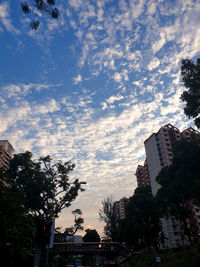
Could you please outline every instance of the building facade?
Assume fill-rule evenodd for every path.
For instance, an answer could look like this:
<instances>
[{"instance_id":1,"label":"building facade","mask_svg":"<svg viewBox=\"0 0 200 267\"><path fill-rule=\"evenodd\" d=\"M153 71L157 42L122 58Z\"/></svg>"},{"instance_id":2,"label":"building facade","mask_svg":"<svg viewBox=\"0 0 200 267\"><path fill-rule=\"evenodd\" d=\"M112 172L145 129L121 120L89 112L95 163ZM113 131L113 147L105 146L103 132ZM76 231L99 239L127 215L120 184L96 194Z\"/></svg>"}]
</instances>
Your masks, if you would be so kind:
<instances>
[{"instance_id":1,"label":"building facade","mask_svg":"<svg viewBox=\"0 0 200 267\"><path fill-rule=\"evenodd\" d=\"M138 186L141 186L150 185L150 181L148 167L147 160L145 160L144 165L138 165L138 167L137 167L135 175L136 175L137 181Z\"/></svg>"},{"instance_id":2,"label":"building facade","mask_svg":"<svg viewBox=\"0 0 200 267\"><path fill-rule=\"evenodd\" d=\"M181 132L180 133L179 129L170 124L168 124L161 127L157 133L153 133L149 138L145 140L144 145L145 145L146 157L148 167L150 183L153 195L155 195L160 187L160 185L156 182L156 178L159 173L164 166L168 166L172 163L173 155L173 148L176 141L183 139L185 139L189 141L194 140L200 139L200 133L191 127Z\"/></svg>"},{"instance_id":3,"label":"building facade","mask_svg":"<svg viewBox=\"0 0 200 267\"><path fill-rule=\"evenodd\" d=\"M14 150L11 144L6 140L0 140L0 168L8 169L9 168L10 160L11 160L13 156Z\"/></svg>"},{"instance_id":4,"label":"building facade","mask_svg":"<svg viewBox=\"0 0 200 267\"><path fill-rule=\"evenodd\" d=\"M160 186L156 181L156 177L164 166L168 166L172 163L173 157L173 148L176 141L183 139L190 141L200 139L200 133L191 127L181 132L179 129L170 124L168 124L161 127L158 132L152 134L144 143L146 155L146 160L144 166L139 165L136 171L136 175L138 183L138 186L146 185L150 184L153 196L154 194L155 196ZM181 231L177 221L174 218L171 217L167 218L162 218L161 220L163 232L167 238L166 246L170 248L175 247L181 245L182 241L181 235ZM146 171L146 177L144 174L145 164L147 164L148 174L148 179ZM194 209L194 211L198 209Z\"/></svg>"},{"instance_id":5,"label":"building facade","mask_svg":"<svg viewBox=\"0 0 200 267\"><path fill-rule=\"evenodd\" d=\"M129 199L125 197L122 198L118 201L117 201L114 203L118 217L119 220L124 219L125 219L126 215L126 209Z\"/></svg>"}]
</instances>

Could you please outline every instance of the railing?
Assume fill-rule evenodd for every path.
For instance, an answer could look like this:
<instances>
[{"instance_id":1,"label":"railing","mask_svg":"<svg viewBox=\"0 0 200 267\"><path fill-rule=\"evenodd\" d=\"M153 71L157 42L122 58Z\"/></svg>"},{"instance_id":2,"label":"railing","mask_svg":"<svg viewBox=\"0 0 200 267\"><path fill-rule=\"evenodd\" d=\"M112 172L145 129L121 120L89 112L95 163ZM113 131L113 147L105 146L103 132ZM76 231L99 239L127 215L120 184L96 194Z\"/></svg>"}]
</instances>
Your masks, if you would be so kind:
<instances>
[{"instance_id":1,"label":"railing","mask_svg":"<svg viewBox=\"0 0 200 267\"><path fill-rule=\"evenodd\" d=\"M61 242L59 243L54 243L53 247L53 251L57 253L71 254L88 255L104 255L109 254L109 255L113 254L113 255L122 253L128 250L122 246L117 242L85 242L79 243L65 242Z\"/></svg>"}]
</instances>

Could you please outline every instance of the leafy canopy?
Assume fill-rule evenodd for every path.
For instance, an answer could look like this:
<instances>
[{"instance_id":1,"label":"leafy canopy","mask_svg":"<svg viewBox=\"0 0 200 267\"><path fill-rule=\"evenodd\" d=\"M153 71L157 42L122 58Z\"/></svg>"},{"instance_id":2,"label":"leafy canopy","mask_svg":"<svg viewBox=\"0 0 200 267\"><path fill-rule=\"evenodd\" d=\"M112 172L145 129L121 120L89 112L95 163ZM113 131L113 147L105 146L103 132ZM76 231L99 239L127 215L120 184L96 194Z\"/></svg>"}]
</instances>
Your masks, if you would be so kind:
<instances>
[{"instance_id":1,"label":"leafy canopy","mask_svg":"<svg viewBox=\"0 0 200 267\"><path fill-rule=\"evenodd\" d=\"M0 229L1 261L1 267L12 266L22 266L22 261L25 266L30 266L33 260L32 258L34 245L33 238L34 229L35 225L34 220L32 215L27 215L26 210L22 204L23 202L20 193L13 188L10 187L3 182L0 177Z\"/></svg>"},{"instance_id":2,"label":"leafy canopy","mask_svg":"<svg viewBox=\"0 0 200 267\"><path fill-rule=\"evenodd\" d=\"M74 226L67 228L66 227L64 234L65 232L65 235L71 236L75 235L75 233L79 230L83 230L83 228L82 224L84 223L84 219L81 217L82 213L83 212L79 209L75 209L77 210L72 211L72 213L74 216Z\"/></svg>"},{"instance_id":3,"label":"leafy canopy","mask_svg":"<svg viewBox=\"0 0 200 267\"><path fill-rule=\"evenodd\" d=\"M200 200L200 167L199 163L200 155L200 141L193 141L189 142L185 140L180 140L182 141L177 141L174 149L173 156L174 154L173 160L171 165L164 167L158 175L156 180L161 186L158 193L163 200L165 198L166 206L172 203L180 203L182 204L192 199L199 204Z\"/></svg>"},{"instance_id":4,"label":"leafy canopy","mask_svg":"<svg viewBox=\"0 0 200 267\"><path fill-rule=\"evenodd\" d=\"M119 220L119 216L117 208L113 199L112 196L110 196L106 198L108 199L103 200L102 203L102 208L100 208L99 213L99 219L105 223L104 229L104 233L107 238L113 240L111 241L116 241L117 237L118 227Z\"/></svg>"},{"instance_id":5,"label":"leafy canopy","mask_svg":"<svg viewBox=\"0 0 200 267\"><path fill-rule=\"evenodd\" d=\"M186 116L194 118L195 125L199 128L200 128L200 80L200 58L198 58L195 65L190 59L183 59L181 65L181 74L183 83L187 90L184 91L181 96L181 100L187 103L184 109L184 112Z\"/></svg>"},{"instance_id":6,"label":"leafy canopy","mask_svg":"<svg viewBox=\"0 0 200 267\"><path fill-rule=\"evenodd\" d=\"M127 213L121 229L121 239L131 246L138 248L139 244L145 247L150 247L152 246L157 247L158 243L159 235L161 229L160 222L159 217L160 219L159 209L157 208L157 204L149 186L140 187L136 188L134 194L130 199L127 208Z\"/></svg>"},{"instance_id":7,"label":"leafy canopy","mask_svg":"<svg viewBox=\"0 0 200 267\"><path fill-rule=\"evenodd\" d=\"M82 185L86 183L81 182L77 179L71 181L69 177L75 166L70 161L53 163L50 156L43 157L36 161L32 160L32 152L27 152L16 154L10 162L10 167L8 170L0 169L0 231L1 259L2 267L11 266L31 266L33 261L34 249L34 236L35 228L39 215L43 215L47 219L51 217L57 217L63 208L69 207L80 191L84 191ZM79 215L75 222L75 227L80 229L83 220ZM56 238L63 239L63 235L57 233ZM81 210L75 210L73 214L81 214Z\"/></svg>"},{"instance_id":8,"label":"leafy canopy","mask_svg":"<svg viewBox=\"0 0 200 267\"><path fill-rule=\"evenodd\" d=\"M32 20L30 25L33 30L37 30L40 24L40 21L36 18L38 18L38 14L41 14L42 11L44 13L55 19L57 19L59 15L59 11L55 6L54 8L55 2L55 0L28 0L26 1L21 1L21 7L24 14L29 15L32 13L33 13L34 17Z\"/></svg>"},{"instance_id":9,"label":"leafy canopy","mask_svg":"<svg viewBox=\"0 0 200 267\"><path fill-rule=\"evenodd\" d=\"M27 213L38 215L43 214L46 218L51 217L57 217L61 210L71 205L71 202L75 200L79 191L85 191L82 186L86 182L81 182L77 179L71 182L69 179L69 175L73 170L75 166L70 161L66 162L59 161L53 165L51 157L50 156L42 157L36 161L32 160L32 152L24 152L26 153L15 154L10 163L10 168L3 173L3 178L10 187L18 191L23 201L21 205L23 206Z\"/></svg>"},{"instance_id":10,"label":"leafy canopy","mask_svg":"<svg viewBox=\"0 0 200 267\"><path fill-rule=\"evenodd\" d=\"M86 233L83 237L83 241L86 242L100 242L100 237L97 231L95 230L97 229L86 229L85 231Z\"/></svg>"},{"instance_id":11,"label":"leafy canopy","mask_svg":"<svg viewBox=\"0 0 200 267\"><path fill-rule=\"evenodd\" d=\"M188 218L192 218L192 203L200 203L200 167L199 163L200 155L200 142L198 141L189 142L185 140L181 140L176 143L173 153L174 157L171 165L163 168L157 176L156 180L162 187L159 189L156 197L160 207L162 214L166 215L170 214L179 220L184 231L184 234L188 236L189 240L191 240L191 231L195 232L195 224L193 228L192 222L190 225L190 230L188 227Z\"/></svg>"}]
</instances>

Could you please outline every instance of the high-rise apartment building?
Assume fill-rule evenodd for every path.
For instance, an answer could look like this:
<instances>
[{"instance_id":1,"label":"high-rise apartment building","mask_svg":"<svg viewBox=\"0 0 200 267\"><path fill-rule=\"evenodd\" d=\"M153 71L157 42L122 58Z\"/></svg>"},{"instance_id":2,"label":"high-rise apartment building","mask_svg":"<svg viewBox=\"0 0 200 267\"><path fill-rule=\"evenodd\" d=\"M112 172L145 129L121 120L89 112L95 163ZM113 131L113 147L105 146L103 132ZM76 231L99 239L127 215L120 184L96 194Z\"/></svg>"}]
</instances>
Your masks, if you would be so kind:
<instances>
[{"instance_id":1,"label":"high-rise apartment building","mask_svg":"<svg viewBox=\"0 0 200 267\"><path fill-rule=\"evenodd\" d=\"M9 168L10 160L11 160L13 156L14 150L11 144L6 140L0 140L0 168L8 169Z\"/></svg>"},{"instance_id":2,"label":"high-rise apartment building","mask_svg":"<svg viewBox=\"0 0 200 267\"><path fill-rule=\"evenodd\" d=\"M159 173L164 166L168 166L172 163L173 155L173 147L176 140L186 139L187 141L200 139L200 133L191 127L181 132L179 129L170 124L168 124L161 127L157 133L154 133L144 142L146 154L146 160L144 166L139 165L137 168L136 173L138 184L138 186L146 185L150 183L153 195L155 195L160 187L160 185L156 182L156 178ZM175 218L161 219L163 231L167 239L167 247L173 247L178 246L182 242L180 234L179 235L180 230L176 221ZM144 179L144 174L145 164L147 164L148 174L149 177Z\"/></svg>"},{"instance_id":3,"label":"high-rise apartment building","mask_svg":"<svg viewBox=\"0 0 200 267\"><path fill-rule=\"evenodd\" d=\"M153 133L149 138L145 140L144 145L145 145L146 157L148 166L150 182L151 187L153 195L155 195L160 187L158 183L156 182L156 178L158 174L164 166L168 166L171 164L173 156L172 151L173 145L175 140L179 140L181 139L181 135L180 130L170 124L166 125L161 127L159 131L157 133Z\"/></svg>"},{"instance_id":4,"label":"high-rise apartment building","mask_svg":"<svg viewBox=\"0 0 200 267\"><path fill-rule=\"evenodd\" d=\"M115 202L115 208L116 208L119 220L124 219L126 215L126 209L129 199L125 197L122 198L118 201Z\"/></svg>"},{"instance_id":5,"label":"high-rise apartment building","mask_svg":"<svg viewBox=\"0 0 200 267\"><path fill-rule=\"evenodd\" d=\"M138 187L139 186L151 185L150 184L149 172L148 169L147 160L145 160L143 167L142 165L138 165L138 167L137 167L135 175L136 175Z\"/></svg>"},{"instance_id":6,"label":"high-rise apartment building","mask_svg":"<svg viewBox=\"0 0 200 267\"><path fill-rule=\"evenodd\" d=\"M175 141L183 139L190 140L200 139L200 133L191 127L187 129L182 132L180 132L178 128L175 127L170 124L168 124L161 127L157 133L153 133L149 138L145 140L144 145L145 145L146 157L148 168L149 173L150 183L152 190L153 195L155 195L160 187L158 183L156 182L156 178L158 174L164 166L168 166L171 164L173 157L173 148Z\"/></svg>"}]
</instances>

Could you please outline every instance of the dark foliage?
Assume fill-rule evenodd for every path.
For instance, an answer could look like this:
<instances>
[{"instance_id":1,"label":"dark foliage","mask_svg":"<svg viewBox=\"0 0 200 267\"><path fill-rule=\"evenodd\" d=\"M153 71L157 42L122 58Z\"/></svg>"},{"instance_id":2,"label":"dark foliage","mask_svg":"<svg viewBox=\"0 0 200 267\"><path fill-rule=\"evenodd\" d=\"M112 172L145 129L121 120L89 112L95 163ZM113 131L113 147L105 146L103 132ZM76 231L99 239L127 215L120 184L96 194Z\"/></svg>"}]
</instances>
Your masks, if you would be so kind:
<instances>
[{"instance_id":1,"label":"dark foliage","mask_svg":"<svg viewBox=\"0 0 200 267\"><path fill-rule=\"evenodd\" d=\"M33 20L30 25L31 25L31 29L36 30L37 30L37 29L39 26L40 22L37 20Z\"/></svg>"},{"instance_id":2,"label":"dark foliage","mask_svg":"<svg viewBox=\"0 0 200 267\"><path fill-rule=\"evenodd\" d=\"M70 206L72 201L76 199L79 191L84 191L82 185L86 182L80 182L76 178L72 183L69 179L69 175L73 170L76 164L73 164L69 161L64 163L60 161L52 165L52 160L49 156L45 157L41 157L38 161L33 161L31 152L26 152L24 153L16 154L10 163L10 168L4 174L4 178L7 183L13 188L19 191L23 199L23 203L25 208L27 212L32 214L39 215L43 214L46 218L51 217L57 218L62 209Z\"/></svg>"},{"instance_id":3,"label":"dark foliage","mask_svg":"<svg viewBox=\"0 0 200 267\"><path fill-rule=\"evenodd\" d=\"M69 176L70 172L74 169L75 165L69 162L62 162L60 161L54 164L49 156L41 158L37 161L33 161L31 152L16 154L10 162L10 168L7 170L0 170L0 244L1 266L5 267L10 266L31 266L33 261L34 248L35 244L35 230L39 215L43 215L46 219L58 216L62 209L70 206L72 201L75 200L78 195L79 191L85 191L82 187L83 182L80 182L76 179L70 183ZM80 224L80 220L77 220L77 225Z\"/></svg>"},{"instance_id":4,"label":"dark foliage","mask_svg":"<svg viewBox=\"0 0 200 267\"><path fill-rule=\"evenodd\" d=\"M100 237L98 233L95 229L91 230L92 229L86 229L85 231L86 233L83 237L83 241L86 242L100 242Z\"/></svg>"},{"instance_id":5,"label":"dark foliage","mask_svg":"<svg viewBox=\"0 0 200 267\"><path fill-rule=\"evenodd\" d=\"M82 213L83 212L79 209L75 209L77 210L72 211L72 213L74 216L74 226L67 228L66 227L64 234L65 232L65 237L66 235L71 236L75 235L75 233L79 230L83 230L83 228L82 224L84 223L84 219L81 217Z\"/></svg>"},{"instance_id":6,"label":"dark foliage","mask_svg":"<svg viewBox=\"0 0 200 267\"><path fill-rule=\"evenodd\" d=\"M34 235L35 224L35 220L33 216L26 213L26 210L23 204L23 200L22 196L19 191L6 185L6 184L0 181L0 247L1 265L2 267L13 266L28 266L32 265L33 259Z\"/></svg>"},{"instance_id":7,"label":"dark foliage","mask_svg":"<svg viewBox=\"0 0 200 267\"><path fill-rule=\"evenodd\" d=\"M162 213L166 215L170 214L171 215L178 219L182 226L185 236L186 234L191 242L191 230L195 235L195 225L190 224L190 228L188 228L188 224L187 220L192 218L192 211L191 207L192 203L200 204L200 167L199 163L200 155L200 142L190 142L183 140L176 143L174 151L174 157L171 165L163 168L159 174L156 179L161 186L156 196L161 209Z\"/></svg>"},{"instance_id":8,"label":"dark foliage","mask_svg":"<svg viewBox=\"0 0 200 267\"><path fill-rule=\"evenodd\" d=\"M184 109L185 114L190 118L194 118L195 125L200 129L200 79L200 58L196 60L196 64L194 63L189 59L183 59L181 65L181 74L183 83L187 90L182 93L181 98L182 101L186 102L186 105Z\"/></svg>"},{"instance_id":9,"label":"dark foliage","mask_svg":"<svg viewBox=\"0 0 200 267\"><path fill-rule=\"evenodd\" d=\"M59 11L58 8L52 6L56 5L55 4L55 0L32 0L25 2L26 1L21 2L21 8L24 14L28 15L31 13L33 13L34 17L32 20L30 25L32 30L37 30L40 24L39 20L36 18L38 17L36 11L35 13L35 9L46 14L55 19L57 19L59 15Z\"/></svg>"},{"instance_id":10,"label":"dark foliage","mask_svg":"<svg viewBox=\"0 0 200 267\"><path fill-rule=\"evenodd\" d=\"M127 207L127 212L125 220L121 222L121 241L125 241L128 245L135 248L135 249L144 248L148 247L149 248L158 246L159 238L159 234L161 230L159 209L157 208L157 204L152 194L149 186L144 187L138 187L135 191L133 196L131 197Z\"/></svg>"},{"instance_id":11,"label":"dark foliage","mask_svg":"<svg viewBox=\"0 0 200 267\"><path fill-rule=\"evenodd\" d=\"M111 196L109 197L103 201L102 202L102 207L99 211L99 219L105 223L104 229L104 233L107 239L109 239L113 241L117 241L118 231L119 216L118 211L116 207L115 203L112 197Z\"/></svg>"}]
</instances>

